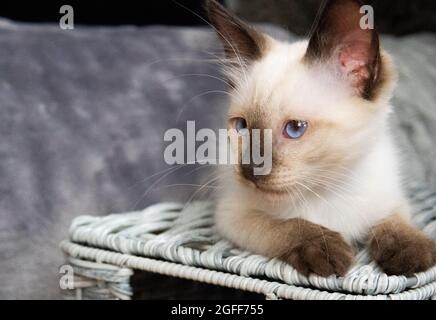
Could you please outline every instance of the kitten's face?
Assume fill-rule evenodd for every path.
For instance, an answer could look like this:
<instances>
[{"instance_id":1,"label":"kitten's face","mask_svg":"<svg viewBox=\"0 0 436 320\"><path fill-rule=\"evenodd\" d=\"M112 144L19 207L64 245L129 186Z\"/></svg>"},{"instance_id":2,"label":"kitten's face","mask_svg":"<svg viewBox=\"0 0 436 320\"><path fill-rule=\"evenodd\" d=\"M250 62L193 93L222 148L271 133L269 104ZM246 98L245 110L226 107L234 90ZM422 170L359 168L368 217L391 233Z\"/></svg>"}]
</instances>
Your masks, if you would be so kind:
<instances>
[{"instance_id":1,"label":"kitten's face","mask_svg":"<svg viewBox=\"0 0 436 320\"><path fill-rule=\"evenodd\" d=\"M233 86L228 123L229 128L272 129L272 172L267 176L253 176L252 167L244 165L236 165L236 173L242 183L256 187L267 194L278 196L285 196L297 189L324 187L339 182L341 175L348 174L346 167L365 153L377 137L379 130L384 130L386 110L385 106L391 90L389 75L390 65L387 57L381 58L375 32L348 26L344 29L344 35L328 30L318 30L315 36L322 37L322 43L314 36L311 40L290 44L279 42L257 32L236 19L236 23L227 24L232 18L227 12L211 1L209 11L214 24L223 40L228 59L233 63L227 74ZM359 10L354 0L338 0L329 5L318 24L318 29L323 28L330 15L337 15L339 10Z\"/></svg>"}]
</instances>

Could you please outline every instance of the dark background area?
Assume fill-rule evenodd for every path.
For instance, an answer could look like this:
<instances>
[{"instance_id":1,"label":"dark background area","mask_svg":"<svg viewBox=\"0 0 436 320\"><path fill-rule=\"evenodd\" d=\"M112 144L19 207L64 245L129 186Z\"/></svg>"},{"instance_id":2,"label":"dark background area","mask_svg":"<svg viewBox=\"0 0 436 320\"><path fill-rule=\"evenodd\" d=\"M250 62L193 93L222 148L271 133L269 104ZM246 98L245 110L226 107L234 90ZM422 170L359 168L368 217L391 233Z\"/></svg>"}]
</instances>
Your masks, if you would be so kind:
<instances>
[{"instance_id":1,"label":"dark background area","mask_svg":"<svg viewBox=\"0 0 436 320\"><path fill-rule=\"evenodd\" d=\"M13 20L29 22L45 22L58 23L61 16L59 9L62 5L67 4L73 6L75 24L96 25L136 25L140 26L149 25L201 25L205 22L196 15L204 16L204 0L136 0L108 1L98 0L90 1L46 0L42 1L18 0L0 1L0 16ZM306 35L310 29L319 7L324 0L220 0L224 4L246 20L253 22L267 22L279 25L298 35ZM367 0L363 1L373 6L375 11L378 28L381 33L387 33L397 35L405 35L420 32L436 32L436 0Z\"/></svg>"},{"instance_id":2,"label":"dark background area","mask_svg":"<svg viewBox=\"0 0 436 320\"><path fill-rule=\"evenodd\" d=\"M240 16L252 21L265 21L274 23L281 26L298 35L306 35L310 31L311 27L319 8L324 0L233 0L229 0L229 3L234 3L234 9ZM436 0L364 0L363 3L373 6L375 15L378 32L397 35L404 35L421 32L436 32Z\"/></svg>"},{"instance_id":3,"label":"dark background area","mask_svg":"<svg viewBox=\"0 0 436 320\"><path fill-rule=\"evenodd\" d=\"M150 25L154 24L169 25L192 25L203 24L205 23L189 10L191 10L198 14L203 15L203 6L204 0L178 0L177 2L172 0L134 0L112 1L95 0L75 1L64 0L62 1L51 0L35 1L13 0L15 1L0 1L0 16L6 17L14 20L32 22L52 22L57 23L60 17L59 8L63 5L71 5L74 10L74 21L76 24L97 25L123 25L127 24L136 25Z\"/></svg>"}]
</instances>

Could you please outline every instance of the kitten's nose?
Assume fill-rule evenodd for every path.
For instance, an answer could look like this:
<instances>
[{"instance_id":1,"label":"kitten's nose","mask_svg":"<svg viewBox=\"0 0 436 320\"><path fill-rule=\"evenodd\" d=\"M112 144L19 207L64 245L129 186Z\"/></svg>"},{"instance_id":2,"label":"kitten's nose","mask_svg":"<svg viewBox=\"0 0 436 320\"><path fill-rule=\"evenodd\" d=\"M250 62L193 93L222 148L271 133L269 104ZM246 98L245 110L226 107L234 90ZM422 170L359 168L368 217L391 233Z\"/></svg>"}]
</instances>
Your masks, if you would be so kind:
<instances>
[{"instance_id":1,"label":"kitten's nose","mask_svg":"<svg viewBox=\"0 0 436 320\"><path fill-rule=\"evenodd\" d=\"M241 172L244 178L255 183L259 180L260 176L255 174L254 171L255 168L259 168L259 166L254 164L242 164L241 167Z\"/></svg>"}]
</instances>

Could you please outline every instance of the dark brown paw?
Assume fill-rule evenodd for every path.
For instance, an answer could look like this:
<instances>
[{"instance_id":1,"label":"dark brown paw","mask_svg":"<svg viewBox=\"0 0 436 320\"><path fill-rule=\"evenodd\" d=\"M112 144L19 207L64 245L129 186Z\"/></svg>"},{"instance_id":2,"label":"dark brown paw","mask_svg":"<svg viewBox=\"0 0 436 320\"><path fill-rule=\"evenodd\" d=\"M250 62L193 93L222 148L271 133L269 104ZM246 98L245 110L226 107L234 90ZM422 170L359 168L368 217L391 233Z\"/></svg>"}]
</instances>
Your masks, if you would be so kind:
<instances>
[{"instance_id":1,"label":"dark brown paw","mask_svg":"<svg viewBox=\"0 0 436 320\"><path fill-rule=\"evenodd\" d=\"M334 274L342 276L345 275L353 260L353 250L344 240L340 234L319 226L313 224L308 228L303 228L298 243L281 256L281 259L287 262L303 274L308 275L312 273L325 277Z\"/></svg>"},{"instance_id":2,"label":"dark brown paw","mask_svg":"<svg viewBox=\"0 0 436 320\"><path fill-rule=\"evenodd\" d=\"M428 238L421 232L410 227L409 229L393 230L385 230L382 232L378 232L371 238L369 248L371 254L377 263L383 270L386 274L393 275L403 275L410 276L416 273L424 271L436 264L436 246L434 242Z\"/></svg>"}]
</instances>

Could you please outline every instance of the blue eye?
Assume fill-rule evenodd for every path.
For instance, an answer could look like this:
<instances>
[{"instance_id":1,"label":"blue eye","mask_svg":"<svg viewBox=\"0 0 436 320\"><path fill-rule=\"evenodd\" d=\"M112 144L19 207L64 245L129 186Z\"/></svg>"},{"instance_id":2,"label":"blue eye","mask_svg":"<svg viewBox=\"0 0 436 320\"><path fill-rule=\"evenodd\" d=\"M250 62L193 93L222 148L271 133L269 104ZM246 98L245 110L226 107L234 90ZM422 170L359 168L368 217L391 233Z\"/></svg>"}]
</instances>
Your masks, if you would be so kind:
<instances>
[{"instance_id":1,"label":"blue eye","mask_svg":"<svg viewBox=\"0 0 436 320\"><path fill-rule=\"evenodd\" d=\"M296 139L302 136L305 132L307 128L308 124L306 121L296 120L292 120L288 122L287 122L284 129L284 134L287 138Z\"/></svg>"},{"instance_id":2,"label":"blue eye","mask_svg":"<svg viewBox=\"0 0 436 320\"><path fill-rule=\"evenodd\" d=\"M236 118L234 124L235 128L238 132L243 129L246 129L247 127L247 123L245 119L243 118Z\"/></svg>"}]
</instances>

